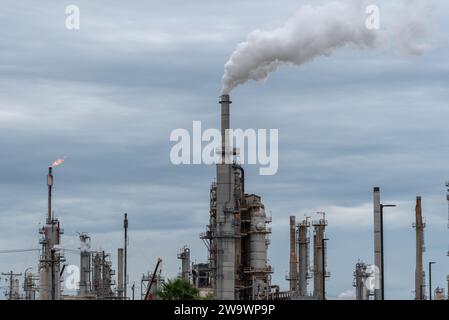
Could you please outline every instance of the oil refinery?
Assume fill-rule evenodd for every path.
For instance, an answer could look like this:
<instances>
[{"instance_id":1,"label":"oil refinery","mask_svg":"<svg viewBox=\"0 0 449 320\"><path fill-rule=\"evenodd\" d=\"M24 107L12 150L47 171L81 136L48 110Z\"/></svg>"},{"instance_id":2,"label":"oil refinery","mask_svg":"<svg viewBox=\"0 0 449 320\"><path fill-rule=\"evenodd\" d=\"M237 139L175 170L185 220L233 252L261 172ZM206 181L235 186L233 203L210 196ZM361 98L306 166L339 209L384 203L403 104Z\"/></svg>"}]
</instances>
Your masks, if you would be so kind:
<instances>
[{"instance_id":1,"label":"oil refinery","mask_svg":"<svg viewBox=\"0 0 449 320\"><path fill-rule=\"evenodd\" d=\"M324 211L298 218L290 215L289 224L289 254L288 258L289 271L285 279L288 283L288 290L282 290L281 285L273 282L272 276L275 271L270 264L269 251L272 217L267 214L261 196L248 192L245 170L237 160L238 149L231 147L229 132L231 125L231 104L230 95L221 95L219 103L221 107L221 146L218 151L221 160L216 164L216 180L210 186L209 220L205 231L199 235L207 250L207 261L192 262L190 247L183 246L177 255L180 265L178 278L198 289L201 297L222 300L326 300L326 280L331 277L328 264L328 242L333 240L326 237L326 229L330 228ZM117 261L112 261L110 252L91 250L91 237L87 232L79 233L79 250L64 248L62 238L64 233L61 223L56 217L52 206L54 181L53 168L64 163L64 159L58 159L48 168L47 181L48 194L47 199L48 205L45 225L38 230L41 235L37 273L2 272L2 278L6 280L5 298L12 300L157 300L166 280L161 265L162 259L158 258L154 270L150 270L141 277L140 294L136 295L136 284L131 285L132 294L128 292L127 252L128 246L128 213L123 215L123 247L117 248ZM374 239L373 265L358 261L355 265L353 284L356 300L385 300L384 261L384 209L397 205L381 203L380 187L373 187L373 223ZM416 196L414 227L416 231L416 262L414 300L434 299L439 300L447 299L445 288L438 286L432 292L431 279L427 287L423 258L424 250L424 221L420 196ZM65 254L68 250L79 254L78 277L76 281L77 293L73 294L64 294ZM8 249L0 251L3 255L33 250ZM449 209L449 182L446 196ZM449 274L447 286L449 290Z\"/></svg>"},{"instance_id":2,"label":"oil refinery","mask_svg":"<svg viewBox=\"0 0 449 320\"><path fill-rule=\"evenodd\" d=\"M382 301L387 300L449 300L449 142L449 105L449 43L447 39L449 2L441 0L418 1L356 0L211 1L197 0L176 3L139 0L133 2L76 0L72 3L22 0L5 2L0 15L0 300L71 301L141 301L145 304L162 305L164 300L192 300L223 301L229 305L262 306L311 304L334 300ZM177 306L181 315L188 303Z\"/></svg>"}]
</instances>

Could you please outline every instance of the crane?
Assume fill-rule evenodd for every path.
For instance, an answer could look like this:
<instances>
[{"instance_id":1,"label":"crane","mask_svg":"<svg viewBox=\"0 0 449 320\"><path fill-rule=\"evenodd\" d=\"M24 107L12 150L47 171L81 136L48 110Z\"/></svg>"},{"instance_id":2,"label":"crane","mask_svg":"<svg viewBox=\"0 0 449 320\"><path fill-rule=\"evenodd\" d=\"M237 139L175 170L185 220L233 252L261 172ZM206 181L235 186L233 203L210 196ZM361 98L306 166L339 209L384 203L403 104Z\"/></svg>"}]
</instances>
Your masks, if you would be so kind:
<instances>
[{"instance_id":1,"label":"crane","mask_svg":"<svg viewBox=\"0 0 449 320\"><path fill-rule=\"evenodd\" d=\"M162 261L162 259L160 258L158 258L154 271L152 275L152 277L149 284L148 285L144 300L152 300L151 297L151 288L154 281L159 267Z\"/></svg>"}]
</instances>

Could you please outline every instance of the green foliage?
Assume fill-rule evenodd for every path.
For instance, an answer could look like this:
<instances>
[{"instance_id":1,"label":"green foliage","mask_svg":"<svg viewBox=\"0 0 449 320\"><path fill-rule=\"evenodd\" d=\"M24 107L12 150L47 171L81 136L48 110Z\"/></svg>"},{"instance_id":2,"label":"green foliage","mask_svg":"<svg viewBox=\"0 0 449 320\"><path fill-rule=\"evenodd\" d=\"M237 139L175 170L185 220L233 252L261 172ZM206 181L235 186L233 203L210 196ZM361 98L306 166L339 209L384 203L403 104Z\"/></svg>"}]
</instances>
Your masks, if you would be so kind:
<instances>
[{"instance_id":1,"label":"green foliage","mask_svg":"<svg viewBox=\"0 0 449 320\"><path fill-rule=\"evenodd\" d=\"M162 290L158 292L158 297L163 300L199 300L199 290L192 285L188 282L183 279L177 278L178 279L169 280L162 285Z\"/></svg>"}]
</instances>

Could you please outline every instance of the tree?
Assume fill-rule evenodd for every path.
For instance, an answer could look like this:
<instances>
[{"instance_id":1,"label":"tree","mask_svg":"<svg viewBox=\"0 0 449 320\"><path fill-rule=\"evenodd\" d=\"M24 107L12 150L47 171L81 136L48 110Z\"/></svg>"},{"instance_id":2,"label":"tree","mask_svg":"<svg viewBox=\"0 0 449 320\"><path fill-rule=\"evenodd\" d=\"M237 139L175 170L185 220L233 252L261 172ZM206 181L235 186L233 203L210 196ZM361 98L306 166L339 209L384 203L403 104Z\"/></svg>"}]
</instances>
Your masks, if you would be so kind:
<instances>
[{"instance_id":1,"label":"tree","mask_svg":"<svg viewBox=\"0 0 449 320\"><path fill-rule=\"evenodd\" d=\"M183 279L178 278L173 280L169 280L162 285L162 290L158 292L159 298L163 300L195 300L199 299L199 290L192 285L188 282Z\"/></svg>"}]
</instances>

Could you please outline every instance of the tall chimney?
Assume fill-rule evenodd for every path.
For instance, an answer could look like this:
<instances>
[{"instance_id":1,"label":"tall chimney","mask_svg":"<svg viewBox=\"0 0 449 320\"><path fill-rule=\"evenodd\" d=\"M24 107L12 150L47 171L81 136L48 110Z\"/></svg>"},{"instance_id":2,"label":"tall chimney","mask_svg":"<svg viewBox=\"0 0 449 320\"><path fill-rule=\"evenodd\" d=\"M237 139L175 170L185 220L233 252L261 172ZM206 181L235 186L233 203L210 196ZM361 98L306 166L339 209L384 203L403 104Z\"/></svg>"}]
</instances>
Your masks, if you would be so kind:
<instances>
[{"instance_id":1,"label":"tall chimney","mask_svg":"<svg viewBox=\"0 0 449 320\"><path fill-rule=\"evenodd\" d=\"M381 258L382 254L381 249L381 218L380 195L380 187L374 187L373 192L373 198L374 220L374 258L376 269L375 275L375 279L374 300L381 300L382 284L381 276L382 274Z\"/></svg>"},{"instance_id":2,"label":"tall chimney","mask_svg":"<svg viewBox=\"0 0 449 320\"><path fill-rule=\"evenodd\" d=\"M221 137L222 141L221 158L221 163L229 163L230 157L230 152L229 147L230 145L229 136L226 131L230 129L230 105L232 102L229 95L226 94L221 96L220 105L221 103Z\"/></svg>"},{"instance_id":3,"label":"tall chimney","mask_svg":"<svg viewBox=\"0 0 449 320\"><path fill-rule=\"evenodd\" d=\"M425 273L423 269L423 263L424 241L424 229L425 225L423 222L422 216L421 197L417 195L416 200L416 208L415 206L416 221L414 225L416 232L416 258L415 281L415 300L424 300L425 294Z\"/></svg>"},{"instance_id":4,"label":"tall chimney","mask_svg":"<svg viewBox=\"0 0 449 320\"><path fill-rule=\"evenodd\" d=\"M216 165L217 173L217 208L216 219L217 223L216 232L217 245L216 256L216 285L214 289L217 299L224 300L233 300L236 298L235 281L236 274L235 243L236 239L235 216L235 178L234 169L232 165L232 152L229 151L229 138L226 131L230 128L230 99L229 95L222 95L220 100L221 108L221 128L222 140L221 161Z\"/></svg>"},{"instance_id":5,"label":"tall chimney","mask_svg":"<svg viewBox=\"0 0 449 320\"><path fill-rule=\"evenodd\" d=\"M48 210L47 221L49 224L52 220L52 190L53 182L52 167L48 167L49 171L47 178L48 192Z\"/></svg>"}]
</instances>

